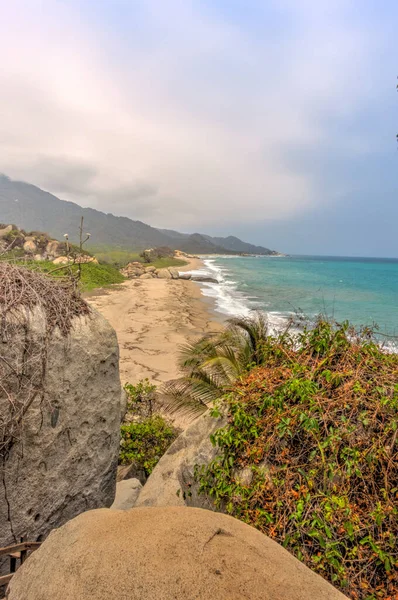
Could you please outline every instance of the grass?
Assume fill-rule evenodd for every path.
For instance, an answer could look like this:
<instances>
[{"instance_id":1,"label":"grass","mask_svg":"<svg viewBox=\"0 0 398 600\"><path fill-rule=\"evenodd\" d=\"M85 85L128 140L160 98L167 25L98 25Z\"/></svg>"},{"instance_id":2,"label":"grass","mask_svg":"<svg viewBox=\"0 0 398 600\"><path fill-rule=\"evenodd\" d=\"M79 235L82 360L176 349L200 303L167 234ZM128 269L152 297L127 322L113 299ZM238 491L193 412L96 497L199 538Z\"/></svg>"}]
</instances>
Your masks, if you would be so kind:
<instances>
[{"instance_id":1,"label":"grass","mask_svg":"<svg viewBox=\"0 0 398 600\"><path fill-rule=\"evenodd\" d=\"M375 344L370 330L357 333L346 323L336 328L321 320L316 327L297 335L286 333L275 338L269 337L262 346L264 365L255 368L235 384L224 399L228 414L228 425L215 433L211 441L220 448L220 454L211 464L195 470L201 493L208 494L219 508L253 526L281 544L313 570L327 579L351 598L357 600L396 599L398 595L398 355L385 353Z\"/></svg>"},{"instance_id":2,"label":"grass","mask_svg":"<svg viewBox=\"0 0 398 600\"><path fill-rule=\"evenodd\" d=\"M166 258L157 259L157 260L150 263L146 264L146 266L154 266L159 269L161 268L174 267L179 267L184 266L188 264L188 262L181 259L174 258L170 257L170 258L166 257Z\"/></svg>"},{"instance_id":3,"label":"grass","mask_svg":"<svg viewBox=\"0 0 398 600\"><path fill-rule=\"evenodd\" d=\"M99 246L101 247L90 247L90 251L100 262L117 266L121 268L125 266L130 262L139 262L143 263L143 259L140 257L139 252L137 252L109 247ZM179 267L189 264L184 260L171 257L165 257L150 263L144 263L147 266L155 266L156 268Z\"/></svg>"},{"instance_id":4,"label":"grass","mask_svg":"<svg viewBox=\"0 0 398 600\"><path fill-rule=\"evenodd\" d=\"M129 262L137 261L142 263L142 259L139 256L139 252L131 251L123 249L119 249L111 247L103 246L96 247L90 248L91 253L102 263L110 264L115 265L122 267L126 266Z\"/></svg>"},{"instance_id":5,"label":"grass","mask_svg":"<svg viewBox=\"0 0 398 600\"><path fill-rule=\"evenodd\" d=\"M113 265L90 263L85 263L81 265L81 273L80 286L82 292L88 292L94 289L105 287L125 281L124 277ZM56 270L53 274L54 278L59 277L63 277L68 274L68 268L59 268L50 261L20 261L21 266L46 273ZM76 272L79 266L75 265L71 267L72 271Z\"/></svg>"}]
</instances>

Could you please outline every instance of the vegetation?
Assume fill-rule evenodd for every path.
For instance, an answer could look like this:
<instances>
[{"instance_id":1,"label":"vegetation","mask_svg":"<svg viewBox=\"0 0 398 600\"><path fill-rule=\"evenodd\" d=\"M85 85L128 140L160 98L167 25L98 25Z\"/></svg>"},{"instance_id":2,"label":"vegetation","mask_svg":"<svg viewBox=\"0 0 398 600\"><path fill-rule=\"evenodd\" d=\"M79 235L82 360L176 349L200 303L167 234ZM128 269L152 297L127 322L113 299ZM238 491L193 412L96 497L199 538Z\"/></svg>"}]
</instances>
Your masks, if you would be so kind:
<instances>
[{"instance_id":1,"label":"vegetation","mask_svg":"<svg viewBox=\"0 0 398 600\"><path fill-rule=\"evenodd\" d=\"M227 321L227 327L218 335L205 335L196 342L182 346L180 356L179 367L183 377L167 383L162 387L169 410L185 412L194 415L204 412L212 402L226 393L237 379L243 376L253 367L263 364L265 359L262 347L268 338L268 329L266 320L261 313L255 313L251 318L233 318Z\"/></svg>"},{"instance_id":2,"label":"vegetation","mask_svg":"<svg viewBox=\"0 0 398 600\"><path fill-rule=\"evenodd\" d=\"M275 338L268 336L258 344L255 367L237 382L224 399L228 414L228 425L215 433L211 441L220 447L220 456L207 466L197 469L196 476L200 483L200 491L210 496L226 512L254 526L281 544L312 569L330 581L352 599L394 599L398 597L398 461L398 355L385 353L375 344L370 330L356 332L346 323L335 327L321 319L314 328L295 335L287 331Z\"/></svg>"},{"instance_id":3,"label":"vegetation","mask_svg":"<svg viewBox=\"0 0 398 600\"><path fill-rule=\"evenodd\" d=\"M124 276L113 266L104 264L88 263L81 264L81 275L79 284L82 292L87 292L97 288L106 287L112 284L120 283L125 280ZM50 261L25 261L20 264L29 269L53 275L54 278L61 280L67 276L70 271L77 273L79 265L64 266L59 268Z\"/></svg>"},{"instance_id":4,"label":"vegetation","mask_svg":"<svg viewBox=\"0 0 398 600\"><path fill-rule=\"evenodd\" d=\"M100 262L113 265L119 268L123 268L130 262L140 262L145 263L145 266L154 266L158 268L177 267L184 266L188 263L181 259L174 258L173 256L169 257L163 257L157 258L151 262L146 262L140 254L136 252L127 250L104 246L90 248L92 253L93 252Z\"/></svg>"},{"instance_id":5,"label":"vegetation","mask_svg":"<svg viewBox=\"0 0 398 600\"><path fill-rule=\"evenodd\" d=\"M178 431L159 414L154 414L154 407L156 387L146 379L135 385L126 384L125 389L128 395L127 420L121 427L121 440L119 460L120 464L129 464L134 463L139 470L143 470L148 477L158 461L178 435Z\"/></svg>"},{"instance_id":6,"label":"vegetation","mask_svg":"<svg viewBox=\"0 0 398 600\"><path fill-rule=\"evenodd\" d=\"M127 464L135 463L138 468L142 468L148 477L159 460L177 436L176 431L161 415L155 415L138 422L133 422L121 425L121 435L120 464Z\"/></svg>"}]
</instances>

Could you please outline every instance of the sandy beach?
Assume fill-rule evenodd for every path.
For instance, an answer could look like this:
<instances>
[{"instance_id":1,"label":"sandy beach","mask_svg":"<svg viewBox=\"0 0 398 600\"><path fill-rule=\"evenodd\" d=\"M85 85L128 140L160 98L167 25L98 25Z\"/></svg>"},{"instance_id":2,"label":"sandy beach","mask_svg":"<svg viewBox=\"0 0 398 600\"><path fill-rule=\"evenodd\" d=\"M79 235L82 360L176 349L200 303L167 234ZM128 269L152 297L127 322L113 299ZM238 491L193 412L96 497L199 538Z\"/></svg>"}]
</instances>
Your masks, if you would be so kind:
<instances>
[{"instance_id":1,"label":"sandy beach","mask_svg":"<svg viewBox=\"0 0 398 600\"><path fill-rule=\"evenodd\" d=\"M213 311L211 301L203 297L198 284L190 281L178 280L154 279L145 280L131 279L121 284L89 296L85 299L104 315L116 331L120 350L120 374L122 383L136 383L145 377L156 384L178 377L177 359L180 345L189 340L193 340L205 333L219 330L222 326ZM188 265L178 270L198 269L203 265L199 259L191 259Z\"/></svg>"}]
</instances>

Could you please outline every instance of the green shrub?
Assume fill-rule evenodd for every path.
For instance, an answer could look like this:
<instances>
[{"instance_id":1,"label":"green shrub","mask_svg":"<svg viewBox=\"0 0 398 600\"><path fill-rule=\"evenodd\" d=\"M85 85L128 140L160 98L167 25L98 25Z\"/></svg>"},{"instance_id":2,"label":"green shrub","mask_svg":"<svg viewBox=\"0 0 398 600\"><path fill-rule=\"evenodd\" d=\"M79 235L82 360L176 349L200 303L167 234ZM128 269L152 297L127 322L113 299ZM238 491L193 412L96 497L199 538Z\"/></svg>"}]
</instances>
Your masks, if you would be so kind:
<instances>
[{"instance_id":1,"label":"green shrub","mask_svg":"<svg viewBox=\"0 0 398 600\"><path fill-rule=\"evenodd\" d=\"M151 384L148 378L140 381L135 385L127 383L124 388L128 396L127 410L137 414L144 409L148 412L148 416L152 416L156 390L156 385Z\"/></svg>"},{"instance_id":2,"label":"green shrub","mask_svg":"<svg viewBox=\"0 0 398 600\"><path fill-rule=\"evenodd\" d=\"M121 425L121 442L119 462L122 464L128 464L135 463L138 468L142 468L148 477L156 464L177 436L177 430L158 414L145 419L140 422L133 422Z\"/></svg>"},{"instance_id":3,"label":"green shrub","mask_svg":"<svg viewBox=\"0 0 398 600\"><path fill-rule=\"evenodd\" d=\"M316 327L297 336L286 334L263 341L264 364L252 370L224 399L228 408L228 425L215 433L212 440L221 450L221 455L209 465L195 470L201 492L211 497L220 509L254 526L285 547L309 567L330 581L353 599L392 599L398 596L398 355L385 353L375 344L369 331L358 334L346 323L336 328L321 320ZM244 468L246 477L239 476Z\"/></svg>"}]
</instances>

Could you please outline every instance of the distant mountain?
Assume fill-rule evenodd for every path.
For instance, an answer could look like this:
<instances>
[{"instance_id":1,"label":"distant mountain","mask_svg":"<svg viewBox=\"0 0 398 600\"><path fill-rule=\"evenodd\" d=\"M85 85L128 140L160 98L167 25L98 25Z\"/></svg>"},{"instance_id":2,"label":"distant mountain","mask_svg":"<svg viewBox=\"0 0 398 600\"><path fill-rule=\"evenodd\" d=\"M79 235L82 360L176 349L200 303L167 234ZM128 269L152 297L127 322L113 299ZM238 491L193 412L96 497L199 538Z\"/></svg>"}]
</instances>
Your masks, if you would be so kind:
<instances>
[{"instance_id":1,"label":"distant mountain","mask_svg":"<svg viewBox=\"0 0 398 600\"><path fill-rule=\"evenodd\" d=\"M55 196L31 184L12 180L8 177L0 174L0 223L11 223L28 230L45 231L57 239L62 239L63 233L68 233L72 242L77 240L77 234L80 218L84 216L84 230L90 232L93 246L112 246L134 250L141 250L151 247L165 246L196 254L227 254L248 253L268 255L276 253L268 249L246 243L232 236L226 238L218 237L214 238L200 233L186 234L171 230L159 229L125 217L119 217L90 208L84 208L72 202L61 200Z\"/></svg>"}]
</instances>

